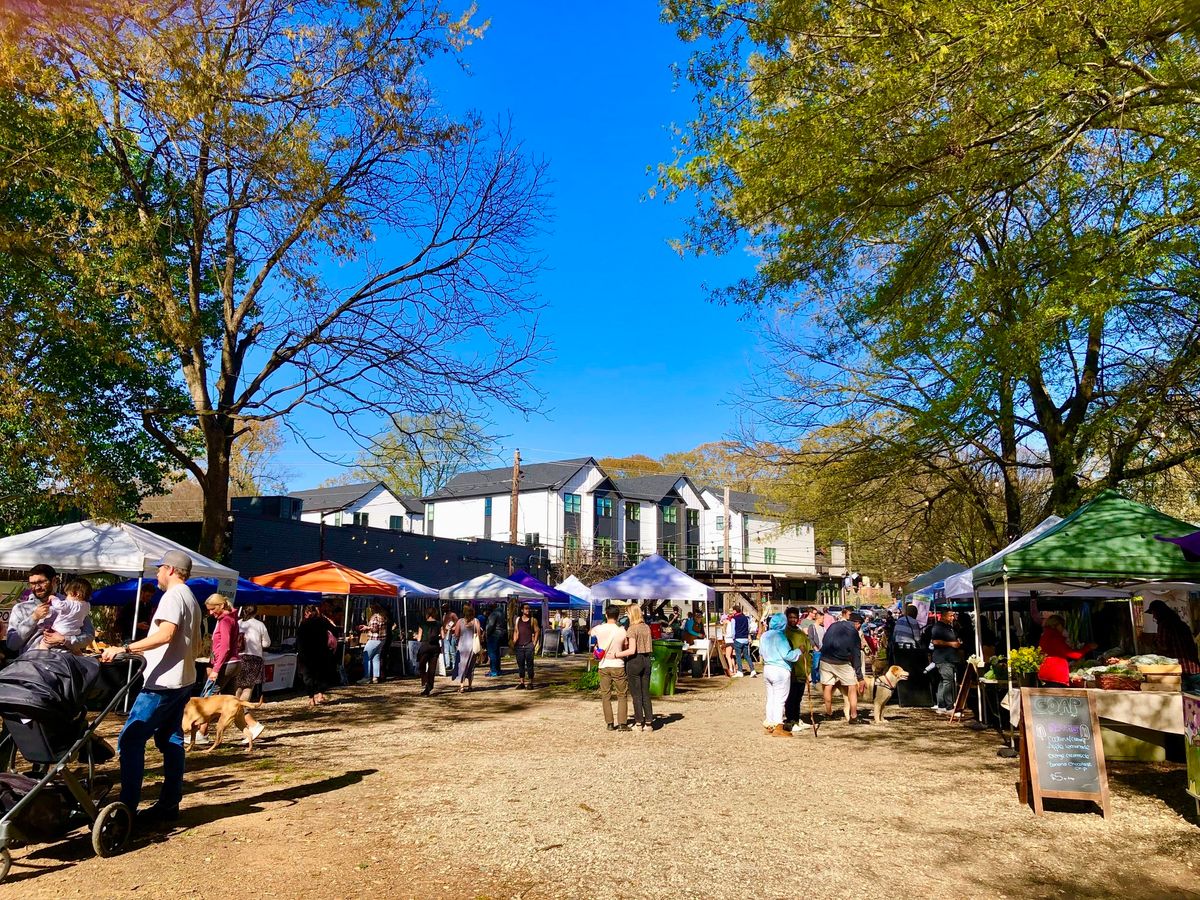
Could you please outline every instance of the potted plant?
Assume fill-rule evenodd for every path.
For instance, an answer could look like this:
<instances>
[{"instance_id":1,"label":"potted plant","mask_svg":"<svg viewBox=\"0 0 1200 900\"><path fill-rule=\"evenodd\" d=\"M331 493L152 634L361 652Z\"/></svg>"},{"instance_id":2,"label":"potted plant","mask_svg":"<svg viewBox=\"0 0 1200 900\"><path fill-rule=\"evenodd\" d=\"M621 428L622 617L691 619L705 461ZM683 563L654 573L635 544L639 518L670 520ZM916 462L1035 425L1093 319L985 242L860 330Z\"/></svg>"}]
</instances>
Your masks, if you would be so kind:
<instances>
[{"instance_id":1,"label":"potted plant","mask_svg":"<svg viewBox=\"0 0 1200 900\"><path fill-rule=\"evenodd\" d=\"M1012 676L1012 680L1024 686L1034 686L1036 682L1036 676L1046 656L1038 647L1022 647L1010 652L1008 659L1008 669Z\"/></svg>"}]
</instances>

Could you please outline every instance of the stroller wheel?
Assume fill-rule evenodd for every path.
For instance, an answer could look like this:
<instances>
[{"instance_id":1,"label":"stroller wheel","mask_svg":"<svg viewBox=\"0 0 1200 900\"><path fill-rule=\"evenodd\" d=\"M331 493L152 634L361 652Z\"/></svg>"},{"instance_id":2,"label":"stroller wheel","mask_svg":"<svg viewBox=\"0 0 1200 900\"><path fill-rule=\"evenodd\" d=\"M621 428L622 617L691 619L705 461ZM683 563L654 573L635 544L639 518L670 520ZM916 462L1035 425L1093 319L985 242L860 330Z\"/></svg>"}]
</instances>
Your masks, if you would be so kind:
<instances>
[{"instance_id":1,"label":"stroller wheel","mask_svg":"<svg viewBox=\"0 0 1200 900\"><path fill-rule=\"evenodd\" d=\"M10 851L5 847L0 850L0 882L2 882L7 876L11 867L12 860Z\"/></svg>"},{"instance_id":2,"label":"stroller wheel","mask_svg":"<svg viewBox=\"0 0 1200 900\"><path fill-rule=\"evenodd\" d=\"M133 818L129 809L122 802L115 802L107 805L101 809L92 829L92 846L97 855L101 857L113 856L124 849L132 832Z\"/></svg>"}]
</instances>

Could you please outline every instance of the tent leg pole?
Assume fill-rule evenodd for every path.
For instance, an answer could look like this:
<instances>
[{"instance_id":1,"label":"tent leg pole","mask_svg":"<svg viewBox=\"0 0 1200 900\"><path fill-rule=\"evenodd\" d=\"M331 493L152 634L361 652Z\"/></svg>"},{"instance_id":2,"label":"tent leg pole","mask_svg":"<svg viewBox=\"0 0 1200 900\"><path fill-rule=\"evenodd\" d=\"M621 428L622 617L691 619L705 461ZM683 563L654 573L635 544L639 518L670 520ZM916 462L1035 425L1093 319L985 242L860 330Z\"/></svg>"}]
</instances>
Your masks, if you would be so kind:
<instances>
[{"instance_id":1,"label":"tent leg pole","mask_svg":"<svg viewBox=\"0 0 1200 900\"><path fill-rule=\"evenodd\" d=\"M1006 660L1011 656L1012 649L1011 640L1011 622L1010 601L1007 566L1004 566L1003 573L1004 605L1005 617L1005 643L1007 655ZM1009 733L1009 746L999 751L999 755L1008 758L1015 758L1018 754L1015 742L1015 733L1012 720L1013 711L1010 707L1009 714L1010 718ZM1012 688L1012 673L1006 662L1007 692L1006 697L1011 698Z\"/></svg>"},{"instance_id":2,"label":"tent leg pole","mask_svg":"<svg viewBox=\"0 0 1200 900\"><path fill-rule=\"evenodd\" d=\"M137 639L137 626L140 613L140 605L141 589L143 581L143 574L139 574L136 591L133 621L131 627L131 643ZM130 701L128 687L131 684L133 675L132 660L127 665L127 689L125 697L123 701L123 712L128 713L130 706Z\"/></svg>"},{"instance_id":3,"label":"tent leg pole","mask_svg":"<svg viewBox=\"0 0 1200 900\"><path fill-rule=\"evenodd\" d=\"M975 636L975 656L982 660L981 617L978 589L973 589L973 624ZM984 693L982 683L978 676L980 672L976 671L977 703L978 717L974 727L980 730L985 730L984 714L985 710L984 701Z\"/></svg>"},{"instance_id":4,"label":"tent leg pole","mask_svg":"<svg viewBox=\"0 0 1200 900\"><path fill-rule=\"evenodd\" d=\"M1129 602L1129 606L1131 622L1131 636L1135 656L1139 654L1138 645L1138 632L1135 612L1134 611L1134 602L1132 597Z\"/></svg>"},{"instance_id":5,"label":"tent leg pole","mask_svg":"<svg viewBox=\"0 0 1200 900\"><path fill-rule=\"evenodd\" d=\"M340 663L340 667L347 682L349 682L349 675L347 667L348 659L348 635L350 616L350 595L348 592L345 599L344 616L344 622Z\"/></svg>"}]
</instances>

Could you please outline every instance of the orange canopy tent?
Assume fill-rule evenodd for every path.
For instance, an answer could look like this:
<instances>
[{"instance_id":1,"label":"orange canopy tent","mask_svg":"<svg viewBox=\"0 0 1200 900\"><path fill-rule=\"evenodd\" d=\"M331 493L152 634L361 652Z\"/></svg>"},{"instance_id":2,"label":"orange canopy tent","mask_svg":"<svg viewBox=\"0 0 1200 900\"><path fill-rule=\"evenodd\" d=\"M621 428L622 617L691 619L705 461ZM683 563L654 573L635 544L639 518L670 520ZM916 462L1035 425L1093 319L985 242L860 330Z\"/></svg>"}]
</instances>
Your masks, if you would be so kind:
<instances>
[{"instance_id":1,"label":"orange canopy tent","mask_svg":"<svg viewBox=\"0 0 1200 900\"><path fill-rule=\"evenodd\" d=\"M395 586L333 561L323 560L314 563L257 576L250 579L255 583L270 587L311 591L344 596L346 600L344 610L343 643L349 628L351 595L398 597L398 591Z\"/></svg>"},{"instance_id":2,"label":"orange canopy tent","mask_svg":"<svg viewBox=\"0 0 1200 900\"><path fill-rule=\"evenodd\" d=\"M378 596L397 596L397 590L395 586L333 561L320 561L314 563L253 577L252 582L269 587L311 591L327 594Z\"/></svg>"}]
</instances>

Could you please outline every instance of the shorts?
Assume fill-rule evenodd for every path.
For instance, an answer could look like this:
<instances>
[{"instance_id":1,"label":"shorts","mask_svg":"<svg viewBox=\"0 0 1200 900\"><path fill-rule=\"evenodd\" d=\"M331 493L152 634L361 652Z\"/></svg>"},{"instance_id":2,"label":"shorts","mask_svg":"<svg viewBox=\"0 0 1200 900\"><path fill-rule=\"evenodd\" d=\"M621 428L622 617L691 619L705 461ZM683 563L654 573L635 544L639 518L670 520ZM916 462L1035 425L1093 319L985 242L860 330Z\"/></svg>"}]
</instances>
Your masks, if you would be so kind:
<instances>
[{"instance_id":1,"label":"shorts","mask_svg":"<svg viewBox=\"0 0 1200 900\"><path fill-rule=\"evenodd\" d=\"M820 682L823 686L840 684L849 687L854 687L858 680L852 665L848 663L836 663L823 658L820 664Z\"/></svg>"}]
</instances>

